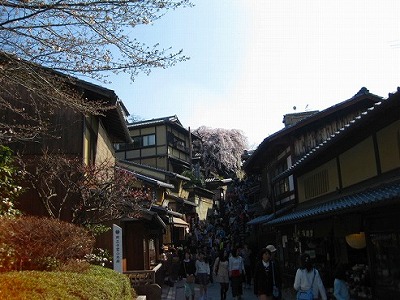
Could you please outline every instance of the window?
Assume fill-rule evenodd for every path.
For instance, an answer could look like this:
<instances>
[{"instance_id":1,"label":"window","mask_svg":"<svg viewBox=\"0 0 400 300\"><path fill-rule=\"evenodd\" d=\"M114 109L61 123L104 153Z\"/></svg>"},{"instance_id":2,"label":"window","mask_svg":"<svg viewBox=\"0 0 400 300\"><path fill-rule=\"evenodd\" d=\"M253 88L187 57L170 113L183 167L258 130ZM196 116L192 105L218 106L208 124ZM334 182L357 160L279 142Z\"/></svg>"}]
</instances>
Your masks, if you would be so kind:
<instances>
[{"instance_id":1,"label":"window","mask_svg":"<svg viewBox=\"0 0 400 300\"><path fill-rule=\"evenodd\" d=\"M133 137L133 148L136 149L141 147L142 145L142 137L140 136L136 137Z\"/></svg>"},{"instance_id":2,"label":"window","mask_svg":"<svg viewBox=\"0 0 400 300\"><path fill-rule=\"evenodd\" d=\"M287 192L289 192L289 182L288 178L283 178L285 179L279 180L279 181L275 183L275 187L274 192L275 190L275 196L277 197Z\"/></svg>"},{"instance_id":3,"label":"window","mask_svg":"<svg viewBox=\"0 0 400 300\"><path fill-rule=\"evenodd\" d=\"M281 161L277 164L273 173L273 177L280 175L282 173L288 169L288 167L286 159L282 161Z\"/></svg>"},{"instance_id":4,"label":"window","mask_svg":"<svg viewBox=\"0 0 400 300\"><path fill-rule=\"evenodd\" d=\"M153 135L149 135L143 136L143 147L152 146L156 145L155 144L155 134L151 134Z\"/></svg>"},{"instance_id":5,"label":"window","mask_svg":"<svg viewBox=\"0 0 400 300\"><path fill-rule=\"evenodd\" d=\"M155 134L150 134L152 135L148 135L132 137L133 143L133 148L136 149L144 147L154 146L156 143Z\"/></svg>"},{"instance_id":6,"label":"window","mask_svg":"<svg viewBox=\"0 0 400 300\"><path fill-rule=\"evenodd\" d=\"M304 184L305 194L305 198L307 199L315 197L328 192L329 190L329 183L328 172L327 170L323 170L319 172L314 174L305 180Z\"/></svg>"},{"instance_id":7,"label":"window","mask_svg":"<svg viewBox=\"0 0 400 300\"><path fill-rule=\"evenodd\" d=\"M149 254L150 266L153 266L157 265L157 259L155 243L154 239L150 239L149 242Z\"/></svg>"},{"instance_id":8,"label":"window","mask_svg":"<svg viewBox=\"0 0 400 300\"><path fill-rule=\"evenodd\" d=\"M132 150L133 148L133 144L127 143L120 143L118 144L114 144L114 149L117 151L123 151Z\"/></svg>"},{"instance_id":9,"label":"window","mask_svg":"<svg viewBox=\"0 0 400 300\"><path fill-rule=\"evenodd\" d=\"M180 149L178 150L189 152L189 150L186 146L186 144L185 140L177 136L172 132L168 132L167 134L167 138L168 144L175 148Z\"/></svg>"},{"instance_id":10,"label":"window","mask_svg":"<svg viewBox=\"0 0 400 300\"><path fill-rule=\"evenodd\" d=\"M176 147L181 150L185 150L186 148L185 142L182 140L177 139L176 142Z\"/></svg>"}]
</instances>

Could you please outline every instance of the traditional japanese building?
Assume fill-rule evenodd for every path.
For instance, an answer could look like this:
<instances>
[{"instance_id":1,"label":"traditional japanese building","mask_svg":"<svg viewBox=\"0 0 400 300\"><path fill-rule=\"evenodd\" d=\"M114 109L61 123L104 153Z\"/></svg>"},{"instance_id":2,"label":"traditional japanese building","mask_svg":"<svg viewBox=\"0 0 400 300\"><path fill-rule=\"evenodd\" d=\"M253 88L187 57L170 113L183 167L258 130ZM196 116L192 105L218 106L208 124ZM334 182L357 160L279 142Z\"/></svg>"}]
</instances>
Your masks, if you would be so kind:
<instances>
[{"instance_id":1,"label":"traditional japanese building","mask_svg":"<svg viewBox=\"0 0 400 300\"><path fill-rule=\"evenodd\" d=\"M394 299L400 296L399 274L400 264L396 254L399 248L399 224L396 220L400 207L400 146L399 142L400 130L400 96L399 92L383 100L364 91L348 101L311 116L292 126L298 127L314 120L326 126L315 127L300 135L294 131L286 137L292 140L287 151L298 155L289 155L290 159L288 164L270 176L269 186L273 202L271 211L263 216L258 223L253 220L252 226L258 226L260 231L264 233L269 241L273 241L279 246L285 279L291 285L297 266L297 260L300 253L309 253L322 275L326 287L330 290L333 284L333 273L337 263L345 263L348 267L351 294L354 299ZM352 114L343 110L352 102L356 106ZM329 111L333 112L338 121L333 123L329 118ZM278 197L286 185L288 190L287 197ZM353 101L373 100L364 106Z\"/></svg>"}]
</instances>

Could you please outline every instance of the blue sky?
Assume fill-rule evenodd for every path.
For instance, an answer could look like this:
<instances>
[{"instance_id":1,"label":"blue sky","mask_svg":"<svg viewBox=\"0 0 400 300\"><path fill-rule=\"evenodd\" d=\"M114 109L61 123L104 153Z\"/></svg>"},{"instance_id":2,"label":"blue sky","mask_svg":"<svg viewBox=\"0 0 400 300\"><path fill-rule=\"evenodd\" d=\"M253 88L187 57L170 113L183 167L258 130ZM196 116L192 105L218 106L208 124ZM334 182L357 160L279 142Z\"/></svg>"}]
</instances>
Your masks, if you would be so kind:
<instances>
[{"instance_id":1,"label":"blue sky","mask_svg":"<svg viewBox=\"0 0 400 300\"><path fill-rule=\"evenodd\" d=\"M400 10L400 1L376 1L338 0L334 1L274 0L267 1L261 0L194 0L195 7L170 11L167 15L150 26L138 27L131 34L138 39L151 45L158 43L165 48L170 46L177 51L183 49L190 60L164 70L153 70L149 76L139 75L132 84L128 76L121 75L109 77L114 82L106 87L114 90L124 103L131 114L143 119L157 118L176 114L184 126L195 129L203 125L214 128L239 129L247 136L250 148L256 148L265 137L283 128L283 114L308 110L321 110L352 97L364 85L370 92L385 97L400 85L400 22L397 15Z\"/></svg>"}]
</instances>

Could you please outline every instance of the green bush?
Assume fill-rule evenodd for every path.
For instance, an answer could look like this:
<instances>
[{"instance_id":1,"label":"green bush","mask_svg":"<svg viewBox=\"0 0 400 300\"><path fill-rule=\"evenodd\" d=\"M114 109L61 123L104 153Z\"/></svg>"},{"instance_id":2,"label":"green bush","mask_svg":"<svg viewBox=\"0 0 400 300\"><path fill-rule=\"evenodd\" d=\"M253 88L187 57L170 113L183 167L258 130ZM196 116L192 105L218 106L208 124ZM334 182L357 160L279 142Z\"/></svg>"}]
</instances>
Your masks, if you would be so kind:
<instances>
[{"instance_id":1,"label":"green bush","mask_svg":"<svg viewBox=\"0 0 400 300\"><path fill-rule=\"evenodd\" d=\"M85 255L90 254L94 244L94 239L87 229L65 222L55 219L30 216L23 216L14 218L0 217L0 271L21 270L55 270L62 264L74 259L84 259Z\"/></svg>"},{"instance_id":2,"label":"green bush","mask_svg":"<svg viewBox=\"0 0 400 300\"><path fill-rule=\"evenodd\" d=\"M122 299L134 299L137 297L134 291L131 289L129 279L124 275L100 266L90 266L90 268L82 273L70 272L63 272L59 271L55 272L23 271L19 272L15 271L11 272L0 273L0 299L67 299Z\"/></svg>"}]
</instances>

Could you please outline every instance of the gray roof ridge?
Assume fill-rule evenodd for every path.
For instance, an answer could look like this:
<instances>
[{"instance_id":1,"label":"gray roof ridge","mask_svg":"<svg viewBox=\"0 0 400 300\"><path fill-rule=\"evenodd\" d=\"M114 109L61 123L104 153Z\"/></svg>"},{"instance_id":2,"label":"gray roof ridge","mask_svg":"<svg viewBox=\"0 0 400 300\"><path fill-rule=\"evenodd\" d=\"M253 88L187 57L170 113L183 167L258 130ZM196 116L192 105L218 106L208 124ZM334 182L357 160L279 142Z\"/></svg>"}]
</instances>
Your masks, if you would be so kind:
<instances>
[{"instance_id":1,"label":"gray roof ridge","mask_svg":"<svg viewBox=\"0 0 400 300\"><path fill-rule=\"evenodd\" d=\"M272 181L276 181L283 177L287 174L290 173L301 165L306 161L307 161L313 156L320 151L328 146L336 140L338 136L339 136L351 129L354 125L359 123L363 119L364 119L384 103L389 103L393 97L389 97L386 99L382 99L382 101L376 103L371 107L362 112L357 116L342 127L324 141L319 144L313 148L299 159L293 165L283 172L272 179Z\"/></svg>"},{"instance_id":2,"label":"gray roof ridge","mask_svg":"<svg viewBox=\"0 0 400 300\"><path fill-rule=\"evenodd\" d=\"M165 170L157 168L147 165L141 164L134 162L126 160L118 160L118 162L123 163L130 165L141 167L146 168L144 169L152 170L168 175L172 177L177 177L184 180L190 181L191 179L180 174Z\"/></svg>"}]
</instances>

